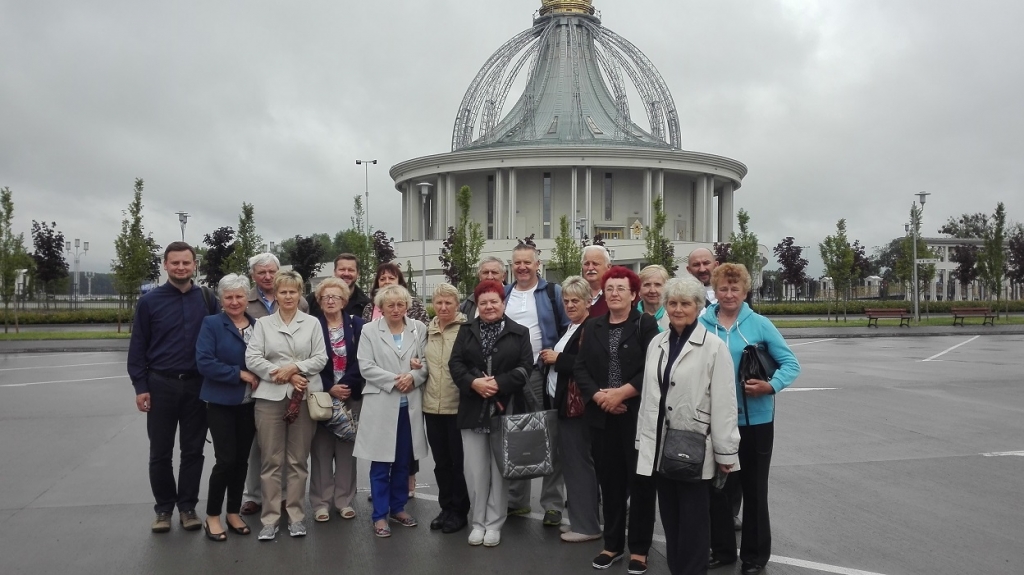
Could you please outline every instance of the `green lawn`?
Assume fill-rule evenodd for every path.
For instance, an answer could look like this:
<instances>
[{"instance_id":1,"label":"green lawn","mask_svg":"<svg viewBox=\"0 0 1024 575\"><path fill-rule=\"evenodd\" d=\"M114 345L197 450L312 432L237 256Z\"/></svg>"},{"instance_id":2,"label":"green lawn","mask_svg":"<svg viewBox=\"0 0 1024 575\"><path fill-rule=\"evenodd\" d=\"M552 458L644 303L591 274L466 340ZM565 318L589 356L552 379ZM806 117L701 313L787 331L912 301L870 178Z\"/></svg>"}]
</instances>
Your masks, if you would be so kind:
<instances>
[{"instance_id":1,"label":"green lawn","mask_svg":"<svg viewBox=\"0 0 1024 575\"><path fill-rule=\"evenodd\" d=\"M121 339L127 339L131 336L126 330L121 333L113 332L85 332L63 331L50 332L40 331L28 331L20 333L14 333L12 328L11 332L5 334L0 332L0 341L64 340L98 340Z\"/></svg>"}]
</instances>

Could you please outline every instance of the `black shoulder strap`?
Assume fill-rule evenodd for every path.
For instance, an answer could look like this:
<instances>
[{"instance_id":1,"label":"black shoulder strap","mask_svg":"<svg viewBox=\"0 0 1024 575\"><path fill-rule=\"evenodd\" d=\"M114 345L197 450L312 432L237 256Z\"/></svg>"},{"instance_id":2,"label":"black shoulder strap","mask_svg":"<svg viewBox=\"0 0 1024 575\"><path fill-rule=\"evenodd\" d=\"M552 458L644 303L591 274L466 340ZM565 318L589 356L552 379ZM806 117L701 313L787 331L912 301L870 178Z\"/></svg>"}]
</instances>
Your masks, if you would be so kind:
<instances>
[{"instance_id":1,"label":"black shoulder strap","mask_svg":"<svg viewBox=\"0 0 1024 575\"><path fill-rule=\"evenodd\" d=\"M565 329L562 324L561 319L562 312L558 311L561 309L556 300L555 284L552 282L547 282L545 289L550 300L554 317L555 317L556 329L560 337L564 335Z\"/></svg>"},{"instance_id":2,"label":"black shoulder strap","mask_svg":"<svg viewBox=\"0 0 1024 575\"><path fill-rule=\"evenodd\" d=\"M205 286L200 286L205 304L206 304L208 315L213 315L216 313L215 302L212 291L209 287Z\"/></svg>"}]
</instances>

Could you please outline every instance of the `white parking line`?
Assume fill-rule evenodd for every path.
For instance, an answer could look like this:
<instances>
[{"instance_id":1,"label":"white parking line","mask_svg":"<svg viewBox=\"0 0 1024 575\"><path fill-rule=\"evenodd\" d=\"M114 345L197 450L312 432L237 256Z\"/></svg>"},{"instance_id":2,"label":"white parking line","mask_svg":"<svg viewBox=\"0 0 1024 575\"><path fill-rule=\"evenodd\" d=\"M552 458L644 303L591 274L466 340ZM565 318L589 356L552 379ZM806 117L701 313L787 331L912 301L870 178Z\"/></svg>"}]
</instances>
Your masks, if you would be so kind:
<instances>
[{"instance_id":1,"label":"white parking line","mask_svg":"<svg viewBox=\"0 0 1024 575\"><path fill-rule=\"evenodd\" d=\"M921 362L927 362L935 360L937 358L979 338L981 335L977 335L965 341L951 347L943 351L928 358L921 360Z\"/></svg>"},{"instance_id":2,"label":"white parking line","mask_svg":"<svg viewBox=\"0 0 1024 575\"><path fill-rule=\"evenodd\" d=\"M796 566L819 571L841 575L885 575L880 573L866 571L821 563L775 555L772 556L769 562ZM652 540L661 543L666 543L666 538L662 535L654 534Z\"/></svg>"},{"instance_id":3,"label":"white parking line","mask_svg":"<svg viewBox=\"0 0 1024 575\"><path fill-rule=\"evenodd\" d=\"M827 338L829 339L824 339L798 343L790 344L790 347L806 345L823 342L832 341L838 338Z\"/></svg>"},{"instance_id":4,"label":"white parking line","mask_svg":"<svg viewBox=\"0 0 1024 575\"><path fill-rule=\"evenodd\" d=\"M60 365L35 366L29 367L5 368L0 368L0 371L14 371L19 370L42 369L47 369L90 366L119 364L125 364L124 360L117 362L110 362L88 363L82 364Z\"/></svg>"},{"instance_id":5,"label":"white parking line","mask_svg":"<svg viewBox=\"0 0 1024 575\"><path fill-rule=\"evenodd\" d=\"M784 392L790 392L813 391L836 390L840 388L830 387L788 387L782 390Z\"/></svg>"},{"instance_id":6,"label":"white parking line","mask_svg":"<svg viewBox=\"0 0 1024 575\"><path fill-rule=\"evenodd\" d=\"M1017 456L1024 457L1024 451L1009 451L1005 452L995 452L983 453L980 455L987 457Z\"/></svg>"},{"instance_id":7,"label":"white parking line","mask_svg":"<svg viewBox=\"0 0 1024 575\"><path fill-rule=\"evenodd\" d=\"M93 381L117 379L127 379L128 375L121 375L115 376L69 380L57 380L51 381L31 382L11 384L4 384L0 385L0 388L17 387L22 387L46 384L69 383L75 383L89 381Z\"/></svg>"}]
</instances>

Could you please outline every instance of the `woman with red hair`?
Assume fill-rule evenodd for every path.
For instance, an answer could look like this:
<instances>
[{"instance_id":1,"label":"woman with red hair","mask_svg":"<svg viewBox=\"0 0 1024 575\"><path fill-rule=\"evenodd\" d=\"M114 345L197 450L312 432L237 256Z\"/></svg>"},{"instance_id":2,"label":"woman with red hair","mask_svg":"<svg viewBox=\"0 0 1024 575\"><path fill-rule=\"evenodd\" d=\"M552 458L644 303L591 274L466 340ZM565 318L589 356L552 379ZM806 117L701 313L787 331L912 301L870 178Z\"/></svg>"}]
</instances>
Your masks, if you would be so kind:
<instances>
[{"instance_id":1,"label":"woman with red hair","mask_svg":"<svg viewBox=\"0 0 1024 575\"><path fill-rule=\"evenodd\" d=\"M623 558L627 542L627 502L628 498L628 545L630 553L628 572L633 575L641 575L647 570L647 556L652 542L655 517L655 487L650 477L636 475L637 453L634 445L647 346L659 331L654 317L639 311L632 304L641 287L639 276L627 268L615 265L602 278L603 295L608 307L608 314L592 318L583 328L580 347L573 372L585 405L584 417L591 426L592 451L596 474L601 488L604 520L604 550L591 562L594 569L604 569Z\"/></svg>"},{"instance_id":2,"label":"woman with red hair","mask_svg":"<svg viewBox=\"0 0 1024 575\"><path fill-rule=\"evenodd\" d=\"M520 393L528 381L533 365L533 353L529 330L505 316L504 287L497 281L483 281L473 291L479 316L462 325L456 338L449 363L450 374L460 393L457 422L463 438L464 473L471 505L469 544L493 547L500 543L500 531L507 516L509 481L503 477L491 453L488 434L492 417L499 416L515 398L519 412L526 408Z\"/></svg>"}]
</instances>

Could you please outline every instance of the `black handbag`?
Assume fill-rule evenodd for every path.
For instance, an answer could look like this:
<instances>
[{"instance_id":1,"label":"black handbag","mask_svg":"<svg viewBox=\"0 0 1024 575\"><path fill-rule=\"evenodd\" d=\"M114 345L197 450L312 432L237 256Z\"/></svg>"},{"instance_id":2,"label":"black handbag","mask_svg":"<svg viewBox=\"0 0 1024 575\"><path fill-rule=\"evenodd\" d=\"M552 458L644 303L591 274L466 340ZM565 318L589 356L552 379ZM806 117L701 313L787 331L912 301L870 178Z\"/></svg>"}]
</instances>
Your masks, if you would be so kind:
<instances>
[{"instance_id":1,"label":"black handbag","mask_svg":"<svg viewBox=\"0 0 1024 575\"><path fill-rule=\"evenodd\" d=\"M763 344L747 344L742 351L738 371L739 381L744 382L750 379L756 379L764 381L770 381L778 368L778 364L763 346Z\"/></svg>"},{"instance_id":2,"label":"black handbag","mask_svg":"<svg viewBox=\"0 0 1024 575\"><path fill-rule=\"evenodd\" d=\"M693 483L700 482L702 478L706 449L706 434L666 427L664 431L661 456L658 465L657 471L663 476L669 479L682 482ZM665 356L663 351L657 365L657 373L660 389L662 381L662 366ZM660 410L664 410L666 397L663 393Z\"/></svg>"}]
</instances>

